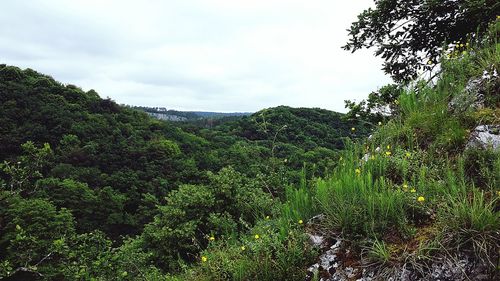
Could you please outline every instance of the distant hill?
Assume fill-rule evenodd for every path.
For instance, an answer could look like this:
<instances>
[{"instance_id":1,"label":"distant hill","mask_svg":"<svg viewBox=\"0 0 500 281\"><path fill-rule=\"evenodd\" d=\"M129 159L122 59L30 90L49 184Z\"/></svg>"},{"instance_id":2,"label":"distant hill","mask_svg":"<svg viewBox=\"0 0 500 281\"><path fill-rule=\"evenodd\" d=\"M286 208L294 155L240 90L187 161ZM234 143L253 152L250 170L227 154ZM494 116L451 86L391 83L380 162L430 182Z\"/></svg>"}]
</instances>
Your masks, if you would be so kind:
<instances>
[{"instance_id":1,"label":"distant hill","mask_svg":"<svg viewBox=\"0 0 500 281\"><path fill-rule=\"evenodd\" d=\"M253 114L234 119L228 118L222 118L213 122L203 120L195 123L201 124L222 132L242 137L247 140L253 141L264 142L284 143L291 144L306 150L310 150L320 147L331 149L342 149L344 146L344 138L348 136L355 138L367 136L371 130L368 126L345 120L344 114L319 108L296 108L285 106L279 106L261 110ZM354 126L355 130L351 131Z\"/></svg>"},{"instance_id":2,"label":"distant hill","mask_svg":"<svg viewBox=\"0 0 500 281\"><path fill-rule=\"evenodd\" d=\"M228 113L220 112L196 111L182 111L167 109L164 107L152 107L132 106L132 108L140 110L145 112L151 116L157 119L171 121L188 121L204 119L208 118L213 119L227 117L244 116L248 116L253 113L247 112L232 112Z\"/></svg>"}]
</instances>

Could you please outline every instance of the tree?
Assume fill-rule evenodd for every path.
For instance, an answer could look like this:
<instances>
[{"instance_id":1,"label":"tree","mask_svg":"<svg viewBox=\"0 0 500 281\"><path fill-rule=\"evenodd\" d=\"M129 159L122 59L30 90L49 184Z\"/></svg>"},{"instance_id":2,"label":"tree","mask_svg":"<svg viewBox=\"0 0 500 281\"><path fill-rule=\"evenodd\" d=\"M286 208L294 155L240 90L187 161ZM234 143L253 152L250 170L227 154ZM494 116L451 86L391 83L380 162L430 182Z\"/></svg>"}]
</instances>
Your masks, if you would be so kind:
<instances>
[{"instance_id":1,"label":"tree","mask_svg":"<svg viewBox=\"0 0 500 281\"><path fill-rule=\"evenodd\" d=\"M32 193L36 188L35 181L38 179L43 177L42 171L49 163L53 156L53 152L49 144L45 143L42 148L37 148L33 142L29 141L21 145L24 153L22 156L19 156L16 163L6 162L0 164L0 171L1 171L10 176L10 182L9 186L11 192L17 192Z\"/></svg>"},{"instance_id":2,"label":"tree","mask_svg":"<svg viewBox=\"0 0 500 281\"><path fill-rule=\"evenodd\" d=\"M46 270L51 271L51 268L39 268L55 260L52 265L57 264L56 257L56 251L57 240L65 239L71 237L75 234L74 220L69 210L62 208L58 210L54 205L43 199L24 199L17 195L14 195L0 202L0 220L2 223L0 226L0 260L8 260L13 270L3 273L7 276L15 274L19 271L29 271L46 275Z\"/></svg>"},{"instance_id":3,"label":"tree","mask_svg":"<svg viewBox=\"0 0 500 281\"><path fill-rule=\"evenodd\" d=\"M349 110L345 117L349 120L362 120L373 125L398 113L398 107L397 100L402 91L401 86L396 84L389 84L384 86L377 91L370 93L367 100L363 100L358 103L348 100L345 101L346 106Z\"/></svg>"},{"instance_id":4,"label":"tree","mask_svg":"<svg viewBox=\"0 0 500 281\"><path fill-rule=\"evenodd\" d=\"M487 29L489 22L493 21L500 12L500 2L495 0L375 0L375 9L369 8L358 15L358 21L354 22L348 30L350 38L343 48L354 52L359 49L375 47L377 56L381 55L385 62L383 68L386 73L391 75L396 82L406 82L417 77L420 71L429 71L435 67L442 52L444 44L453 44L464 47L468 41L480 37Z\"/></svg>"}]
</instances>

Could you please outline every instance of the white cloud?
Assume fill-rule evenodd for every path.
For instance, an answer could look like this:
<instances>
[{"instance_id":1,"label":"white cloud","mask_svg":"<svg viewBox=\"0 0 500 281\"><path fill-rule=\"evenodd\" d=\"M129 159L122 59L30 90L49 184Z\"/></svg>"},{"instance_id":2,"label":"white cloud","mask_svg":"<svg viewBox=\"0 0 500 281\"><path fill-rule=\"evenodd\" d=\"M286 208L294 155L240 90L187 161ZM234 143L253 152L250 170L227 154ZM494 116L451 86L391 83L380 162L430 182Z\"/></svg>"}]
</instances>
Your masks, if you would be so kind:
<instances>
[{"instance_id":1,"label":"white cloud","mask_svg":"<svg viewBox=\"0 0 500 281\"><path fill-rule=\"evenodd\" d=\"M104 97L108 96L121 103L164 107L185 110L237 111L254 111L267 107L282 105L325 108L344 112L344 99L363 99L371 91L391 81L380 71L381 61L373 56L371 50L352 54L341 49L347 38L347 29L358 13L371 5L373 1L363 0L350 1L320 0L303 1L293 0L120 1L55 1L11 1L3 4L0 21L0 62L31 68L52 76L61 82L75 84L86 90L93 88Z\"/></svg>"}]
</instances>

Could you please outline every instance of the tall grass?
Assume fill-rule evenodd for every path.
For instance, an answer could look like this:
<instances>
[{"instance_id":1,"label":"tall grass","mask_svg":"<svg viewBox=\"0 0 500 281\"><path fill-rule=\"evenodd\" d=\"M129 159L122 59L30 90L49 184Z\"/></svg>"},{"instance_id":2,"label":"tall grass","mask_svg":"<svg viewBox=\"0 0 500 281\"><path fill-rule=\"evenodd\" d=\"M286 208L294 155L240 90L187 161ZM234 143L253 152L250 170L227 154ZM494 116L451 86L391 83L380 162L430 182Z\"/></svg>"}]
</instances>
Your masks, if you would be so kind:
<instances>
[{"instance_id":1,"label":"tall grass","mask_svg":"<svg viewBox=\"0 0 500 281\"><path fill-rule=\"evenodd\" d=\"M327 215L327 225L346 234L358 234L370 236L380 234L385 230L392 227L396 229L403 228L406 221L404 207L405 196L401 191L394 190L394 186L381 176L373 176L383 174L387 161L388 156L381 153L365 162L359 160L356 152L360 152L359 147L351 146L352 150L344 154L341 162L330 178L317 181L315 191L315 197L321 208L322 212Z\"/></svg>"},{"instance_id":2,"label":"tall grass","mask_svg":"<svg viewBox=\"0 0 500 281\"><path fill-rule=\"evenodd\" d=\"M485 196L484 192L474 188L471 193L463 196L449 196L445 207L439 212L439 221L444 245L450 248L472 250L475 256L492 266L496 266L500 261L500 212L496 210L498 203L498 199L490 200Z\"/></svg>"},{"instance_id":3,"label":"tall grass","mask_svg":"<svg viewBox=\"0 0 500 281\"><path fill-rule=\"evenodd\" d=\"M311 196L311 192L307 186L305 179L301 181L301 185L297 188L293 186L285 186L285 196L286 200L282 208L282 217L287 220L297 222L300 220L305 221L309 219L315 215L315 205Z\"/></svg>"},{"instance_id":4,"label":"tall grass","mask_svg":"<svg viewBox=\"0 0 500 281\"><path fill-rule=\"evenodd\" d=\"M279 223L280 233L283 239L287 236L291 228L295 226L304 224L318 212L317 204L314 202L311 191L308 186L305 166L301 173L300 185L297 187L290 185L285 187L285 201L282 205L281 210L281 216L279 219Z\"/></svg>"}]
</instances>

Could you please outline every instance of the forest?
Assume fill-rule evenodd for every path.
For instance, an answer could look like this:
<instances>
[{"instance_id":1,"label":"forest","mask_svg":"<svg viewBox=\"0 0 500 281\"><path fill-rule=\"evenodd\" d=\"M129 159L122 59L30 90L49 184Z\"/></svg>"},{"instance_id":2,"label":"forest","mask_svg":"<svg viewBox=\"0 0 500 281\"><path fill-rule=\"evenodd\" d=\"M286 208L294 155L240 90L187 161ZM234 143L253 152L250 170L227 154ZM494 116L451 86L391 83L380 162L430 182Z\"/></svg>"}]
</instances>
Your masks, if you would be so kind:
<instances>
[{"instance_id":1,"label":"forest","mask_svg":"<svg viewBox=\"0 0 500 281\"><path fill-rule=\"evenodd\" d=\"M369 127L344 120L342 114L319 109L279 107L266 109L249 116L216 120L209 128L202 121L177 123L157 120L138 110L121 106L108 99L101 99L95 91L84 92L76 86L61 84L50 77L29 69L24 70L11 66L1 65L1 131L2 187L2 258L4 262L4 275L11 268L36 264L50 255L50 261L39 266L44 275L46 267L60 274L70 261L69 256L80 257L72 250L82 246L80 239L92 239L110 247L110 253L130 242L129 238L138 235L150 241L140 246L145 250L162 240L172 243L164 249L157 249L156 259L167 269L180 269L180 262L192 262L197 252L206 247L206 235L228 236L233 235L259 218L274 212L273 198L283 198L285 187L300 182L303 168L311 178L332 168L343 145L343 138L354 138L366 136ZM167 227L176 229L178 233L164 233L165 237L156 237L158 230ZM56 240L70 252L59 253L54 244ZM221 184L226 185L227 190L221 189Z\"/></svg>"},{"instance_id":2,"label":"forest","mask_svg":"<svg viewBox=\"0 0 500 281\"><path fill-rule=\"evenodd\" d=\"M348 31L351 37L344 49L378 48L377 54L386 60L384 69L396 82L369 94L362 102L345 101L349 112L344 114L318 108L296 108L281 106L264 109L250 115L194 118L193 113L180 122L158 120L144 112L144 108L120 105L108 98L104 99L94 90L84 91L77 86L63 83L32 69L0 64L0 280L389 280L494 280L500 276L500 38L499 3L486 5L488 1L425 1L428 6L411 1L376 1L376 8L364 10ZM402 20L398 15L404 15L421 24L411 25L394 35L392 27ZM323 265L329 251L335 251L334 257ZM421 46L423 36L428 45ZM430 74L428 79L418 73Z\"/></svg>"}]
</instances>

